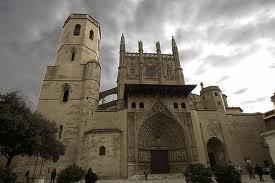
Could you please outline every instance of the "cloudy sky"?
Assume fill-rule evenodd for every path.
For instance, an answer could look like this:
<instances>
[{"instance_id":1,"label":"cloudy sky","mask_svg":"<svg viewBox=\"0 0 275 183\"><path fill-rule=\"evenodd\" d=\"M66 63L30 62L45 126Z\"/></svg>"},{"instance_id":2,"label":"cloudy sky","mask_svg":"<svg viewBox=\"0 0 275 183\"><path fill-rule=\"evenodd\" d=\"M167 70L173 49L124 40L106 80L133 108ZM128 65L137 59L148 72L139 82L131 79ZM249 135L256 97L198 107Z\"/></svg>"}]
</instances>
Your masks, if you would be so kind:
<instances>
[{"instance_id":1,"label":"cloudy sky","mask_svg":"<svg viewBox=\"0 0 275 183\"><path fill-rule=\"evenodd\" d=\"M64 21L72 12L79 13L89 13L100 22L102 30L102 38L100 52L100 60L102 67L101 91L115 86L118 63L119 42L121 33L125 33L126 41L126 50L130 52L137 52L137 41L142 39L145 52L155 52L155 41L160 41L162 53L171 53L171 36L174 35L180 52L180 59L187 84L198 84L193 93L199 93L199 83L203 82L205 86L218 85L228 97L228 101L231 106L239 106L246 112L264 112L273 108L270 98L275 91L275 0L145 0L37 0L0 0L0 21L1 25L0 34L0 87L5 89L14 88L22 89L36 106L41 84L47 65L53 65L59 38Z\"/></svg>"}]
</instances>

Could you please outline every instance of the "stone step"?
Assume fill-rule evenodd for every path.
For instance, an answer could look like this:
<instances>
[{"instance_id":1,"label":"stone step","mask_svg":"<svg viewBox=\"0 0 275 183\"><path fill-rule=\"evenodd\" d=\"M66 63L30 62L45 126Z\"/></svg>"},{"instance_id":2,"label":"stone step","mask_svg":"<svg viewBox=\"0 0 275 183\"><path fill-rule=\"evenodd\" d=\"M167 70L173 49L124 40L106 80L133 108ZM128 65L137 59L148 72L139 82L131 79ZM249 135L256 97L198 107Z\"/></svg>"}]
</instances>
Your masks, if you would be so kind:
<instances>
[{"instance_id":1,"label":"stone step","mask_svg":"<svg viewBox=\"0 0 275 183\"><path fill-rule=\"evenodd\" d=\"M183 174L177 173L173 173L169 174L148 174L147 180L148 178L148 180L163 179L177 179L184 178ZM128 178L130 180L143 180L145 179L145 175L134 175Z\"/></svg>"}]
</instances>

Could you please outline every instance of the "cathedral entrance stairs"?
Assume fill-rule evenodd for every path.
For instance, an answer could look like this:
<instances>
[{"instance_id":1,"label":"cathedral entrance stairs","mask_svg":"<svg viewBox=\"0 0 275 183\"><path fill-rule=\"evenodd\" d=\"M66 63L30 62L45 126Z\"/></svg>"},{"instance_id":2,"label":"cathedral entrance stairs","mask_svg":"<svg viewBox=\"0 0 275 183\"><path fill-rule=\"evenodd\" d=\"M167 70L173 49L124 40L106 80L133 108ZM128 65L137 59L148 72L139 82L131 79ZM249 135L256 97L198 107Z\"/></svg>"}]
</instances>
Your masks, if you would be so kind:
<instances>
[{"instance_id":1,"label":"cathedral entrance stairs","mask_svg":"<svg viewBox=\"0 0 275 183\"><path fill-rule=\"evenodd\" d=\"M180 179L184 178L183 174L181 173L171 173L167 174L149 174L148 176L148 180L152 180L165 179ZM145 178L145 176L143 175L134 175L128 178L130 180L144 180Z\"/></svg>"}]
</instances>

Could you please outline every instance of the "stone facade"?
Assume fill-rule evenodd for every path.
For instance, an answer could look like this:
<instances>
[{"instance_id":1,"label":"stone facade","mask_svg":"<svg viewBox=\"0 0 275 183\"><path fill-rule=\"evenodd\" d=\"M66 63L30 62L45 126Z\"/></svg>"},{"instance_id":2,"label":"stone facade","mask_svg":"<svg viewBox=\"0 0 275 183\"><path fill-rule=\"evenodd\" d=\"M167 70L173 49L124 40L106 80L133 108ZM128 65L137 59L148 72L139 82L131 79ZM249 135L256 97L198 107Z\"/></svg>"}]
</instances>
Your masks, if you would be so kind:
<instances>
[{"instance_id":1,"label":"stone facade","mask_svg":"<svg viewBox=\"0 0 275 183\"><path fill-rule=\"evenodd\" d=\"M260 134L264 137L265 141L266 144L263 144L263 146L269 149L270 154L274 164L275 162L275 108L273 110L268 111L264 113L264 120L266 129L264 133ZM271 98L272 103L273 101L274 107L275 107L275 92L274 94Z\"/></svg>"},{"instance_id":2,"label":"stone facade","mask_svg":"<svg viewBox=\"0 0 275 183\"><path fill-rule=\"evenodd\" d=\"M244 168L246 159L251 159L253 163L263 164L264 160L271 161L267 149L262 147L263 139L260 135L264 130L263 114L259 113L247 114L237 107L229 107L227 103L227 96L221 92L218 86L201 87L200 95L191 93L196 86L185 84L183 70L180 64L178 51L175 39L172 37L172 54L161 54L160 42L156 42L156 53L144 53L142 42L138 42L138 53L127 53L124 35L121 36L117 83L117 87L103 92L99 92L101 68L99 58L100 27L98 22L88 15L78 14L70 14L64 25L54 66L48 66L43 82L39 99L37 110L52 119L58 122L59 132L58 137L66 144L67 154L56 163L45 162L42 171L42 175L48 175L52 168L60 169L75 162L85 168L92 167L100 177L113 178L129 177L135 174L142 174L145 170L154 173L173 173L182 172L189 163L196 162L208 163L212 166L225 161L230 161ZM34 160L20 159L13 164L22 172L27 169L23 164L29 161L28 168L34 170ZM105 103L101 102L107 95L116 94L118 99ZM158 158L162 159L161 164Z\"/></svg>"}]
</instances>

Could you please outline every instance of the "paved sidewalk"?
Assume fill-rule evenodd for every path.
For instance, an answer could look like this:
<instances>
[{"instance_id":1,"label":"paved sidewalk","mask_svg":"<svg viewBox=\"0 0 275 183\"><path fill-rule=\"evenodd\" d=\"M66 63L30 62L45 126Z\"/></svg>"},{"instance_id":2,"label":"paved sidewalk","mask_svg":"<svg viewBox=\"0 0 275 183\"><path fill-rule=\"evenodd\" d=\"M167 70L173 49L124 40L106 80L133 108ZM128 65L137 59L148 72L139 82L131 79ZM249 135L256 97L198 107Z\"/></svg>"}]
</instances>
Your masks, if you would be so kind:
<instances>
[{"instance_id":1,"label":"paved sidewalk","mask_svg":"<svg viewBox=\"0 0 275 183\"><path fill-rule=\"evenodd\" d=\"M151 178L149 176L149 180L148 181L142 180L132 180L134 179L127 180L100 180L96 182L105 183L185 183L185 179L183 178L165 178L159 179L155 177ZM243 175L245 176L242 176L242 183L259 183L259 180L257 176L256 179L250 179L247 175ZM273 183L273 182L269 175L265 175L264 177L265 183Z\"/></svg>"}]
</instances>

